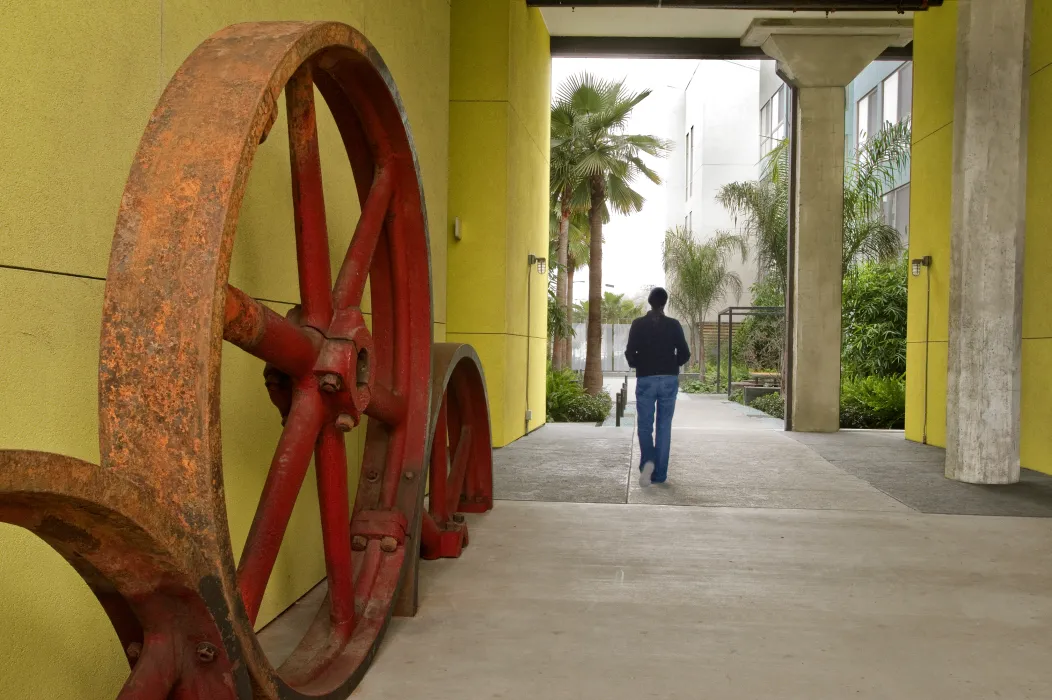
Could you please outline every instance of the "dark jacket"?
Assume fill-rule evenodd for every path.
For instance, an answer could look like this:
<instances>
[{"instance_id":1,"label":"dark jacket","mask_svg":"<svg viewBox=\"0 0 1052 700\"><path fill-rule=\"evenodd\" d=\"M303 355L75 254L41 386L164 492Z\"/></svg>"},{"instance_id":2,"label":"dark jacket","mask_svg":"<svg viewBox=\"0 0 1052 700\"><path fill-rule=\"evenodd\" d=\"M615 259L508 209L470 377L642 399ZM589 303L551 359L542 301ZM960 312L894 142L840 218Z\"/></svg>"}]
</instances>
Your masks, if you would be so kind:
<instances>
[{"instance_id":1,"label":"dark jacket","mask_svg":"<svg viewBox=\"0 0 1052 700\"><path fill-rule=\"evenodd\" d=\"M668 375L678 375L680 367L686 364L690 358L690 352L680 322L652 310L645 316L634 320L631 326L625 354L628 365L635 369L637 377Z\"/></svg>"}]
</instances>

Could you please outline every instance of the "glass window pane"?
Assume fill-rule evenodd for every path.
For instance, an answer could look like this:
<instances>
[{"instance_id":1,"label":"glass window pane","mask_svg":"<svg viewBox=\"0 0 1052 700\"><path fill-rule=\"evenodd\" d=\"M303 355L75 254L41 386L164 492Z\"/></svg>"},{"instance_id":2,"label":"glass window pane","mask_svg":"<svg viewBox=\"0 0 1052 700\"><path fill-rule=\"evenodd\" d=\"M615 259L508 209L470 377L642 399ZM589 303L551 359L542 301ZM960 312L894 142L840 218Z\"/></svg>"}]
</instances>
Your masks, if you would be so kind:
<instances>
[{"instance_id":1,"label":"glass window pane","mask_svg":"<svg viewBox=\"0 0 1052 700\"><path fill-rule=\"evenodd\" d=\"M900 93L899 88L900 80L900 76L899 72L895 72L884 81L883 88L883 123L898 123L899 119L899 101Z\"/></svg>"},{"instance_id":2,"label":"glass window pane","mask_svg":"<svg viewBox=\"0 0 1052 700\"><path fill-rule=\"evenodd\" d=\"M860 145L866 141L869 127L869 117L870 95L867 95L858 101L857 126L857 140Z\"/></svg>"},{"instance_id":3,"label":"glass window pane","mask_svg":"<svg viewBox=\"0 0 1052 700\"><path fill-rule=\"evenodd\" d=\"M899 111L898 115L900 120L906 119L911 116L912 104L913 80L913 67L910 61L899 71L900 76L899 93Z\"/></svg>"}]
</instances>

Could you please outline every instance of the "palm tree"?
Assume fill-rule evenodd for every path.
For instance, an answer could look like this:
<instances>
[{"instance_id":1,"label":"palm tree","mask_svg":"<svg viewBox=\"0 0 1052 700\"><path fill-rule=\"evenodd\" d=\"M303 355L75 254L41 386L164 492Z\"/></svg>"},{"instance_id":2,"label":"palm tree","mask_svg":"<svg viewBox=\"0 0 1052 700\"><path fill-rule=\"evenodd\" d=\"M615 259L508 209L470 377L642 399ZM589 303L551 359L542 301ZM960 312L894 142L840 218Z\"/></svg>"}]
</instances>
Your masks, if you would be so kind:
<instances>
[{"instance_id":1,"label":"palm tree","mask_svg":"<svg viewBox=\"0 0 1052 700\"><path fill-rule=\"evenodd\" d=\"M555 262L556 280L555 296L563 314L569 317L569 301L571 289L568 285L568 260L571 220L575 214L587 211L590 202L587 188L577 168L579 157L577 150L577 135L581 132L585 115L573 109L569 103L556 102L551 109L550 184L550 199L554 226L550 228L550 237L555 244L553 254L548 257ZM563 369L570 361L569 336L554 339L553 368Z\"/></svg>"},{"instance_id":2,"label":"palm tree","mask_svg":"<svg viewBox=\"0 0 1052 700\"><path fill-rule=\"evenodd\" d=\"M844 184L843 267L845 272L854 265L865 260L891 261L896 259L901 250L900 234L880 217L882 194L893 185L896 177L909 163L911 135L909 119L895 124L887 123L878 133L860 145L846 167ZM755 181L731 183L722 187L716 199L732 213L742 233L753 244L761 277L772 275L779 288L785 290L787 276L789 173L789 141L782 141L764 160L760 178Z\"/></svg>"},{"instance_id":3,"label":"palm tree","mask_svg":"<svg viewBox=\"0 0 1052 700\"><path fill-rule=\"evenodd\" d=\"M583 209L574 209L566 224L566 263L555 273L565 272L565 286L563 298L559 298L557 286L556 294L557 302L562 310L562 314L573 323L573 310L571 302L575 274L578 269L587 265L589 252L587 211ZM572 344L573 330L571 326L567 331L553 338L553 367L557 369L570 367L572 360ZM559 209L553 205L550 216L549 229L549 257L554 259L553 251L560 245L559 232L562 223Z\"/></svg>"},{"instance_id":4,"label":"palm tree","mask_svg":"<svg viewBox=\"0 0 1052 700\"><path fill-rule=\"evenodd\" d=\"M748 248L743 237L722 232L703 242L696 240L691 232L679 226L666 231L662 250L663 264L669 289L671 309L684 316L688 322L691 348L695 349L700 367L701 378L705 379L705 344L701 326L716 301L731 293L739 299L742 292L741 276L728 268L732 253L739 252L743 263L747 260Z\"/></svg>"},{"instance_id":5,"label":"palm tree","mask_svg":"<svg viewBox=\"0 0 1052 700\"><path fill-rule=\"evenodd\" d=\"M589 261L589 312L587 336L587 352L584 389L595 396L602 388L601 347L602 262L603 223L611 211L624 215L641 211L645 198L630 187L632 182L640 174L656 184L661 182L660 176L643 161L643 155L661 157L671 148L671 144L654 136L624 134L627 121L633 109L649 95L651 91L632 92L626 88L624 81L604 81L586 72L569 79L558 91L557 106L574 114L576 127L568 138L572 139L570 150L576 160L574 170L586 187L590 198L589 213L590 248Z\"/></svg>"}]
</instances>

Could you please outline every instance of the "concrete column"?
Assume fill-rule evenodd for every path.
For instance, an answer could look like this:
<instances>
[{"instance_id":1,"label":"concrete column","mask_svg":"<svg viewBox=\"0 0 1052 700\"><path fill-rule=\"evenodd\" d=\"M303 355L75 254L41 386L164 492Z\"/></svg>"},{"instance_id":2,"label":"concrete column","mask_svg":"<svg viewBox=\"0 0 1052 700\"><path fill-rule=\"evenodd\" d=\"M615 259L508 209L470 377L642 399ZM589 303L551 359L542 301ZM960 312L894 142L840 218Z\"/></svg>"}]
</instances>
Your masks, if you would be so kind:
<instances>
[{"instance_id":1,"label":"concrete column","mask_svg":"<svg viewBox=\"0 0 1052 700\"><path fill-rule=\"evenodd\" d=\"M795 290L788 302L793 305L791 386L793 430L804 432L836 432L839 428L843 226L843 194L845 129L845 88L857 74L889 46L903 46L913 38L911 21L838 20L834 21L789 20L755 20L741 41L745 45L759 46L779 63L779 70L799 90L799 107L793 117L798 125L798 138L795 147L795 208L790 214L795 220Z\"/></svg>"},{"instance_id":2,"label":"concrete column","mask_svg":"<svg viewBox=\"0 0 1052 700\"><path fill-rule=\"evenodd\" d=\"M954 120L949 339L948 355L946 476L960 481L982 484L1017 483L1020 469L1020 400L1024 247L1031 0L959 0Z\"/></svg>"}]
</instances>

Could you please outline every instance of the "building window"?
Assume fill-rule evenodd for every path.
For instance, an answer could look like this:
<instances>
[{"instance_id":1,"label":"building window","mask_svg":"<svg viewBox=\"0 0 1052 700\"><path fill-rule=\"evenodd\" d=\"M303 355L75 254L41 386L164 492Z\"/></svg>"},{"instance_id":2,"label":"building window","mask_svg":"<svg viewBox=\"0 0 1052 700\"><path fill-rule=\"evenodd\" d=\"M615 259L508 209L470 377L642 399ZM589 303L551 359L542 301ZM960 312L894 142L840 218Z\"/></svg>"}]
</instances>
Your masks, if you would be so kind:
<instances>
[{"instance_id":1,"label":"building window","mask_svg":"<svg viewBox=\"0 0 1052 700\"><path fill-rule=\"evenodd\" d=\"M689 217L685 215L684 219L684 223L683 227L685 231L689 231Z\"/></svg>"},{"instance_id":2,"label":"building window","mask_svg":"<svg viewBox=\"0 0 1052 700\"><path fill-rule=\"evenodd\" d=\"M787 137L789 116L788 103L788 86L782 85L761 109L760 116L761 139L760 148L761 157L765 156L777 147L777 145Z\"/></svg>"},{"instance_id":3,"label":"building window","mask_svg":"<svg viewBox=\"0 0 1052 700\"><path fill-rule=\"evenodd\" d=\"M692 212L688 212L688 223L687 227L688 231L693 232L693 221Z\"/></svg>"},{"instance_id":4,"label":"building window","mask_svg":"<svg viewBox=\"0 0 1052 700\"><path fill-rule=\"evenodd\" d=\"M694 167L695 138L693 125L691 126L690 131L689 169L690 167L688 182L688 196L692 196L693 189Z\"/></svg>"},{"instance_id":5,"label":"building window","mask_svg":"<svg viewBox=\"0 0 1052 700\"><path fill-rule=\"evenodd\" d=\"M908 244L910 207L910 187L908 183L885 194L882 198L883 220L898 231L904 245Z\"/></svg>"},{"instance_id":6,"label":"building window","mask_svg":"<svg viewBox=\"0 0 1052 700\"><path fill-rule=\"evenodd\" d=\"M692 141L693 127L685 134L685 148L684 152L685 164L685 178L684 185L685 199L689 199L690 195L692 154Z\"/></svg>"},{"instance_id":7,"label":"building window","mask_svg":"<svg viewBox=\"0 0 1052 700\"><path fill-rule=\"evenodd\" d=\"M896 124L910 117L912 104L912 63L906 63L883 81L883 123Z\"/></svg>"},{"instance_id":8,"label":"building window","mask_svg":"<svg viewBox=\"0 0 1052 700\"><path fill-rule=\"evenodd\" d=\"M880 130L881 118L878 96L878 91L874 89L857 101L857 128L856 132L858 145L861 146Z\"/></svg>"}]
</instances>

